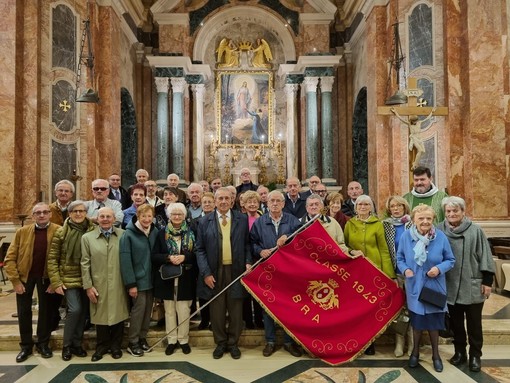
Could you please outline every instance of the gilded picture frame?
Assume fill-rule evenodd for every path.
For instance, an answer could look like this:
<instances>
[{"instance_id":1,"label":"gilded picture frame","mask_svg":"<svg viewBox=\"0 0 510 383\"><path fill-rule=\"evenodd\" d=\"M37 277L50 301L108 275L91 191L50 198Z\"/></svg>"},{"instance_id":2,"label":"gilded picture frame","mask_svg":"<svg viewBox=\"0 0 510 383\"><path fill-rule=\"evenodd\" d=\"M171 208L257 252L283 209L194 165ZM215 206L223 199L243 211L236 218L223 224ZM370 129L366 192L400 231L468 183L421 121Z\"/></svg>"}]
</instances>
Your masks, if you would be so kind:
<instances>
[{"instance_id":1,"label":"gilded picture frame","mask_svg":"<svg viewBox=\"0 0 510 383\"><path fill-rule=\"evenodd\" d=\"M218 71L216 74L217 126L219 146L254 145L271 145L273 138L273 72L269 71Z\"/></svg>"}]
</instances>

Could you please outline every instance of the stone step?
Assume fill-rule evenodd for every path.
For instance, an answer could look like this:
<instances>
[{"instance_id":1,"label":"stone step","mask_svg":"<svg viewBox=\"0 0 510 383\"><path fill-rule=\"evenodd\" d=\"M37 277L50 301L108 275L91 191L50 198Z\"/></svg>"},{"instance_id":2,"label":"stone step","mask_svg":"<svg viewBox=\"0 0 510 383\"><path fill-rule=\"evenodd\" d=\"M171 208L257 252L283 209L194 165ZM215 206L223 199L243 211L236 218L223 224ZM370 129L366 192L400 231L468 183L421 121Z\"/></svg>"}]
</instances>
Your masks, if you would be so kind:
<instances>
[{"instance_id":1,"label":"stone step","mask_svg":"<svg viewBox=\"0 0 510 383\"><path fill-rule=\"evenodd\" d=\"M484 320L484 345L510 345L510 320L502 319L504 320ZM192 347L209 348L214 349L215 346L212 331L208 330L197 330L198 323L191 323L189 337L189 343ZM19 337L16 326L11 325L9 331L4 327L0 333L0 351L15 351L19 350ZM263 329L245 329L242 333L239 343L239 347L261 347L265 344L264 333ZM165 336L166 332L162 326L156 326L154 321L147 338L148 342L151 346ZM94 327L84 333L83 347L87 350L94 350L96 343L96 335ZM61 350L63 339L63 326L61 322L59 329L52 334L50 347L54 350ZM376 341L376 345L386 346L394 344L394 335L388 331L378 337ZM283 331L277 330L277 343L283 343ZM163 340L154 348L163 350L166 346L166 340ZM425 344L429 344L428 336L425 331L421 341ZM451 344L451 339L440 338L440 344ZM124 347L127 346L127 338L125 335L124 340Z\"/></svg>"}]
</instances>

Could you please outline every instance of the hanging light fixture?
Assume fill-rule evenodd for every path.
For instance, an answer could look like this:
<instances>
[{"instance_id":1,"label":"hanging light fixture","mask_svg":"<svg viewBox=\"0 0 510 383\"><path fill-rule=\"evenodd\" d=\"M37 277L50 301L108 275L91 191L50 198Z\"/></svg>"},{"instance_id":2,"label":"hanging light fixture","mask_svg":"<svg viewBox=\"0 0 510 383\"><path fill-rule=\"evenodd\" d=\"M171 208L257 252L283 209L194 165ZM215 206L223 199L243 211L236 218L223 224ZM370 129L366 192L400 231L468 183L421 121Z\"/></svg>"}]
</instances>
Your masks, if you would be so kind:
<instances>
[{"instance_id":1,"label":"hanging light fixture","mask_svg":"<svg viewBox=\"0 0 510 383\"><path fill-rule=\"evenodd\" d=\"M90 75L92 86L94 83L94 57L92 47L92 43L90 25L90 14L89 3L87 0L87 19L83 21L84 25L81 42L80 53L77 70L76 91L76 96L78 93L80 85L82 65L85 65L90 71ZM98 103L99 101L98 92L91 88L87 88L80 96L75 99L76 102L91 103ZM87 54L84 55L85 40L87 40Z\"/></svg>"},{"instance_id":2,"label":"hanging light fixture","mask_svg":"<svg viewBox=\"0 0 510 383\"><path fill-rule=\"evenodd\" d=\"M398 15L397 19L393 26L393 36L392 57L390 60L390 70L389 70L386 89L388 94L391 76L392 69L395 68L395 76L397 87L395 94L385 100L385 105L399 105L407 103L407 97L404 93L400 88L400 69L403 68L404 70L404 80L405 78L405 68L404 64L405 56L403 55L401 43L400 41ZM398 11L398 1L397 3L397 13Z\"/></svg>"}]
</instances>

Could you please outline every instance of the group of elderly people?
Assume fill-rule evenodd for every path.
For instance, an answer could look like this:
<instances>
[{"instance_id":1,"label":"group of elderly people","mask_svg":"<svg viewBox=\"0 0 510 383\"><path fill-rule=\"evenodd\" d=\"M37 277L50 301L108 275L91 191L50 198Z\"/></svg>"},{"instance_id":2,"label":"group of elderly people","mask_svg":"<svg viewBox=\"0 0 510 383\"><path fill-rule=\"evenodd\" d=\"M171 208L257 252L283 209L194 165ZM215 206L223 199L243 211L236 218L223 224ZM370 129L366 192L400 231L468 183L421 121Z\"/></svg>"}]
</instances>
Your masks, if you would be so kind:
<instances>
[{"instance_id":1,"label":"group of elderly people","mask_svg":"<svg viewBox=\"0 0 510 383\"><path fill-rule=\"evenodd\" d=\"M420 204L411 211L408 202L398 195L388 198L382 220L377 217L372 199L366 195L359 195L354 202L354 217L347 217L342 211L342 194L332 193L326 198L326 208L322 197L312 193L307 200L307 215L299 221L295 218L286 235L315 215L320 214L324 227L333 226L329 230L342 249L353 257L364 256L390 278L404 280L410 324L408 335L409 367L418 367L421 335L426 329L431 342L433 367L438 373L444 369L438 350L439 333L445 326L445 313L449 312L454 338L455 352L449 363L458 366L468 361L467 346L469 342L469 370L480 371L483 340L482 325L482 311L485 300L490 296L495 268L489 244L481 228L466 216L465 201L459 197L446 197L441 201L445 220L434 227L436 211L428 205ZM191 220L187 208L165 194L164 203L155 210L150 204L138 204L124 231L112 227L110 210L99 216L97 234L89 234L97 227L87 216L86 201L74 201L68 207L69 216L53 237L47 261L48 274L53 290L66 298L67 314L64 329L62 358L67 361L74 356L86 356L82 341L89 302L98 302L105 299L92 285L94 274L90 272L90 259L84 261L83 254L90 252L98 235L105 238L108 250L113 244L107 240L112 234L117 237L122 291L110 292L109 310L89 313L98 327L98 344L92 361L100 360L105 353L110 352L114 358L122 355L120 348L124 320L129 318L128 352L138 357L151 350L147 339L154 297L163 300L168 344L165 351L166 355L172 355L178 345L185 354L192 352L189 343L189 322L192 303L195 298L198 273L196 239L201 217ZM281 237L260 235L262 227L275 225L274 219L290 219L290 214L282 213L285 203L284 194L271 192L266 212L262 213L259 194L249 190L240 197L241 210L246 216L249 230L253 230L252 240L259 237L259 245L252 246L262 258L269 255L264 249L279 245ZM260 306L248 300L248 305L254 307L256 324L265 326L268 344L262 353L268 357L274 350L274 326L266 326L271 317L262 314ZM177 278L164 279L158 270L165 264L180 265L183 273ZM215 195L204 192L201 203L204 216L215 210ZM443 304L426 300L421 293L425 286L447 298ZM396 334L395 356L402 356L404 351L404 334ZM287 336L286 350L296 356L301 354ZM376 351L371 343L364 351L371 356ZM241 353L232 354L236 359Z\"/></svg>"},{"instance_id":2,"label":"group of elderly people","mask_svg":"<svg viewBox=\"0 0 510 383\"><path fill-rule=\"evenodd\" d=\"M384 217L381 221L373 215L374 207L370 197L361 194L355 201L356 215L347 222L345 228L345 239L352 256L364 255L390 277L394 278L397 273L405 282L406 301L410 319L408 346L409 367L418 367L421 335L424 330L428 331L432 350L432 363L435 371L440 372L444 369L439 353L439 331L445 329L445 314L449 314L455 352L449 360L451 364L457 366L468 362L467 346L469 342L469 369L474 372L480 372L483 340L482 325L482 311L485 300L490 296L495 268L489 243L481 228L467 217L465 201L461 197L450 196L444 197L441 204L445 219L436 226L432 225L437 214L431 206L420 204L411 211L408 202L400 196L391 196L386 203ZM403 356L404 334L396 334L395 356ZM431 301L423 291L424 286L436 293ZM364 352L373 353L373 344ZM444 303L438 296L445 296Z\"/></svg>"}]
</instances>

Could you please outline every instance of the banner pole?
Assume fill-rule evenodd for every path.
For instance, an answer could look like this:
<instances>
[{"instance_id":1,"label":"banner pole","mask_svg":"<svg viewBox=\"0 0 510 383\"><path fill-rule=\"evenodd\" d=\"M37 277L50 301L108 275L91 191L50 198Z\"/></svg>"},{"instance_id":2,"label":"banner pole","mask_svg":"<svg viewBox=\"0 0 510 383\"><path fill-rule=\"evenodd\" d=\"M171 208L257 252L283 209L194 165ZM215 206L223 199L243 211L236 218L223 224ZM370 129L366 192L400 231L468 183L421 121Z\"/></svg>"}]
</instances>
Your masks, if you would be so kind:
<instances>
[{"instance_id":1,"label":"banner pole","mask_svg":"<svg viewBox=\"0 0 510 383\"><path fill-rule=\"evenodd\" d=\"M265 258L261 258L254 263L251 268L245 271L204 304L205 305L201 306L192 313L184 320L179 324L169 331L163 336L146 351L150 352L159 344L171 333L176 330L184 323L192 318L197 314L204 308L208 306L210 303L216 299L244 276L248 274L252 270L259 264L270 257L275 253L278 248L276 247L272 249L270 256ZM321 215L318 214L315 216L294 232L286 239L286 244L294 238L298 234L303 231L311 225Z\"/></svg>"}]
</instances>

